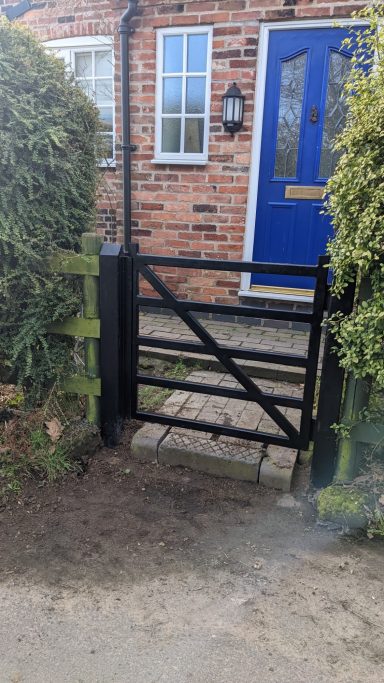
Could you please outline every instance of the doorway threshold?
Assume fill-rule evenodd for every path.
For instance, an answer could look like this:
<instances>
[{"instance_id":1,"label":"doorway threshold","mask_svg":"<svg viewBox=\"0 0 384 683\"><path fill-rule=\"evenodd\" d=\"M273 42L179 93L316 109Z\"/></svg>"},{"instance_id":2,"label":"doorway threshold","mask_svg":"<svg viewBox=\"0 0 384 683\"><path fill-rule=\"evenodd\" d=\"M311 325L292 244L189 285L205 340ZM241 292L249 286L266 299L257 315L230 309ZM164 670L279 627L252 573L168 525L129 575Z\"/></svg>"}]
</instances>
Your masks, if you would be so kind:
<instances>
[{"instance_id":1,"label":"doorway threshold","mask_svg":"<svg viewBox=\"0 0 384 683\"><path fill-rule=\"evenodd\" d=\"M309 289L286 288L257 285L253 285L250 289L239 291L238 296L244 298L253 298L266 300L266 299L282 301L289 301L301 303L312 303L313 299L314 291Z\"/></svg>"}]
</instances>

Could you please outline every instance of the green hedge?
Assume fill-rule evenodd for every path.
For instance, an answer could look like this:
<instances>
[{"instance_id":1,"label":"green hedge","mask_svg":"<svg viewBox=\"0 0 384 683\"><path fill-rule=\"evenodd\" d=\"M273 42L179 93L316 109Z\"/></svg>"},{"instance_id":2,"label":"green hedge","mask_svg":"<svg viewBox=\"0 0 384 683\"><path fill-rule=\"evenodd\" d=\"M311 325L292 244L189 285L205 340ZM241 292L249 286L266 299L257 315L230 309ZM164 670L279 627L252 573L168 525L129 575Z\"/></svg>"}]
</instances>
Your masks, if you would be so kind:
<instances>
[{"instance_id":1,"label":"green hedge","mask_svg":"<svg viewBox=\"0 0 384 683\"><path fill-rule=\"evenodd\" d=\"M28 389L29 398L33 400L41 398L43 391L68 369L72 340L46 335L46 329L52 322L77 313L80 305L79 283L72 277L47 273L44 267L45 260L59 249L79 251L81 233L93 228L95 217L95 200L97 177L96 144L98 118L96 109L67 72L63 62L46 52L43 46L26 29L2 19L0 23L0 352L1 363L14 367L19 382Z\"/></svg>"},{"instance_id":2,"label":"green hedge","mask_svg":"<svg viewBox=\"0 0 384 683\"><path fill-rule=\"evenodd\" d=\"M335 146L342 154L334 175L326 186L329 193L328 207L335 229L335 236L329 245L334 278L333 289L336 294L340 294L355 276L370 278L372 294L348 316L342 315L334 316L331 323L340 347L339 353L342 365L359 379L373 377L379 387L384 388L384 25L384 7L382 3L374 3L354 16L369 22L367 29L355 37L357 47L352 62L354 67L346 87L346 99L348 106L347 123ZM352 40L348 38L347 44L352 46Z\"/></svg>"}]
</instances>

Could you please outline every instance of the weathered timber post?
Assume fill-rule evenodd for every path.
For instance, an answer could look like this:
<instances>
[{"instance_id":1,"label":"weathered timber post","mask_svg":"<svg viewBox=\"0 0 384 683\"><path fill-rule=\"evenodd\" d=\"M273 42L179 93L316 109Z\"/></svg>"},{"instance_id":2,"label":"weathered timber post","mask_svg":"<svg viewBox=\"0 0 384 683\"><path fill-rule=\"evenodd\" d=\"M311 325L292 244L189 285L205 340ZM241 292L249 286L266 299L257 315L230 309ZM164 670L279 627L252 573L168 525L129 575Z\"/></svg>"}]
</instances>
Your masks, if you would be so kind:
<instances>
[{"instance_id":1,"label":"weathered timber post","mask_svg":"<svg viewBox=\"0 0 384 683\"><path fill-rule=\"evenodd\" d=\"M99 319L100 311L99 277L91 275L85 275L83 283L83 317L86 319ZM86 377L93 379L100 377L100 340L95 338L85 338L85 369ZM99 255L103 241L102 237L94 233L84 233L82 236L82 253L87 256ZM100 425L100 400L99 396L93 395L87 395L86 402L86 416L89 423Z\"/></svg>"}]
</instances>

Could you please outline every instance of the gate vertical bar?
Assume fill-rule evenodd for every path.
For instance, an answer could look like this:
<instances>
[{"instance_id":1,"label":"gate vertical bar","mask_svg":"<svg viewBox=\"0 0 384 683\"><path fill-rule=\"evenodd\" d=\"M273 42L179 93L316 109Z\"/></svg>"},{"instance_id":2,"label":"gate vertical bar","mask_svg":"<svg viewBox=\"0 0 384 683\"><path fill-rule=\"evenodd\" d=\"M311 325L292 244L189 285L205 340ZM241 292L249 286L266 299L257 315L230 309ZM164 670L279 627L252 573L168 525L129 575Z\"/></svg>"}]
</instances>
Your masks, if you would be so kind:
<instances>
[{"instance_id":1,"label":"gate vertical bar","mask_svg":"<svg viewBox=\"0 0 384 683\"><path fill-rule=\"evenodd\" d=\"M307 449L311 435L313 403L317 376L317 369L321 336L321 327L326 306L327 286L328 268L326 267L329 262L329 256L320 256L318 260L318 271L315 288L313 304L313 319L311 325L308 348L308 365L305 380L303 396L303 407L300 430L300 436L302 443L302 448Z\"/></svg>"},{"instance_id":2,"label":"gate vertical bar","mask_svg":"<svg viewBox=\"0 0 384 683\"><path fill-rule=\"evenodd\" d=\"M122 349L120 308L121 310L121 289L120 256L122 249L121 245L105 243L102 247L100 254L100 326L101 346L100 350L101 368L101 423L103 440L106 446L113 447L117 445L122 428L123 416L121 397L121 367Z\"/></svg>"},{"instance_id":3,"label":"gate vertical bar","mask_svg":"<svg viewBox=\"0 0 384 683\"><path fill-rule=\"evenodd\" d=\"M311 472L311 480L314 486L319 487L328 485L332 480L335 468L337 452L337 435L331 426L339 421L342 400L344 379L344 369L340 366L338 357L334 350L337 345L336 339L328 328L326 335L316 422L314 441L314 448ZM347 315L352 311L353 307L355 291L355 282L351 282L339 299L333 296L330 299L328 310L328 318L337 313Z\"/></svg>"},{"instance_id":4,"label":"gate vertical bar","mask_svg":"<svg viewBox=\"0 0 384 683\"><path fill-rule=\"evenodd\" d=\"M137 299L139 284L139 273L136 258L139 250L137 244L130 243L129 248L131 267L130 290L130 345L130 371L129 384L130 398L130 414L132 418L136 417L138 402L138 388L137 379L138 357L138 345L137 341L139 330L139 311L137 303Z\"/></svg>"},{"instance_id":5,"label":"gate vertical bar","mask_svg":"<svg viewBox=\"0 0 384 683\"><path fill-rule=\"evenodd\" d=\"M124 394L123 398L124 412L125 419L132 419L133 415L133 379L132 375L133 369L133 360L134 350L136 346L136 339L133 335L134 303L134 295L135 291L134 284L134 264L132 256L135 254L135 245L129 244L123 258L122 308L123 324L123 346L124 350L123 359L123 378Z\"/></svg>"}]
</instances>

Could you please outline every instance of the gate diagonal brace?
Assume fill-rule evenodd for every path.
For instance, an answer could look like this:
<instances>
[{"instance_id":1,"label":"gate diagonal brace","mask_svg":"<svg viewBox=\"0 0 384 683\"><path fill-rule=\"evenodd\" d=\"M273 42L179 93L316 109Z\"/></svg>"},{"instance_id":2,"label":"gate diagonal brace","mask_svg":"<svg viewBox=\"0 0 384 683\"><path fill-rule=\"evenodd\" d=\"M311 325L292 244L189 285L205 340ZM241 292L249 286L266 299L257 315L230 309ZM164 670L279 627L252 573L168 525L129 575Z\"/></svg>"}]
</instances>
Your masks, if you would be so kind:
<instances>
[{"instance_id":1,"label":"gate diagonal brace","mask_svg":"<svg viewBox=\"0 0 384 683\"><path fill-rule=\"evenodd\" d=\"M174 310L185 323L202 342L211 355L215 356L235 379L243 386L246 391L244 398L258 403L278 426L283 430L288 437L297 443L299 439L299 433L289 421L276 407L270 398L266 396L260 389L244 372L231 357L230 359L227 353L221 351L215 340L196 319L188 310L188 304L179 300L157 275L147 265L139 264L138 269L142 275L160 295L164 301L165 307Z\"/></svg>"}]
</instances>

